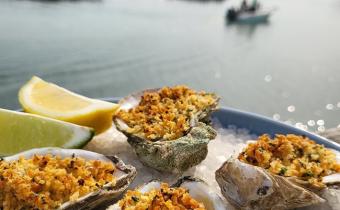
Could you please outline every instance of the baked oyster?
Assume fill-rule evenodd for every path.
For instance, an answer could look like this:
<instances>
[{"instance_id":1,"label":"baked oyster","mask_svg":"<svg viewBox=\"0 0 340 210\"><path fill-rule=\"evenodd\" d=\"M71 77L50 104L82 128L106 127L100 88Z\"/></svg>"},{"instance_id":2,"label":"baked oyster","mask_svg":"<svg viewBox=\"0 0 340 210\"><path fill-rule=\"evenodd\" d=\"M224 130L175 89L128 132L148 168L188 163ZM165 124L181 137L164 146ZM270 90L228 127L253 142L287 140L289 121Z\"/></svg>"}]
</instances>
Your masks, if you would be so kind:
<instances>
[{"instance_id":1,"label":"baked oyster","mask_svg":"<svg viewBox=\"0 0 340 210\"><path fill-rule=\"evenodd\" d=\"M160 89L147 90L128 96L120 101L120 109L114 118L115 124L118 130L124 133L128 138L128 142L134 149L140 160L146 165L161 171L177 173L181 173L189 168L198 164L205 159L208 151L207 146L210 141L215 138L216 132L208 123L210 114L216 109L219 99L215 94L194 91L184 86L176 86L171 88L167 87Z\"/></svg>"},{"instance_id":2,"label":"baked oyster","mask_svg":"<svg viewBox=\"0 0 340 210\"><path fill-rule=\"evenodd\" d=\"M34 149L11 156L3 158L0 163L0 209L7 210L35 209L40 210L51 209L64 210L93 209L101 204L115 199L123 193L136 176L136 171L134 167L124 164L117 156L106 156L96 153L83 150L71 149L49 148L41 148L39 149Z\"/></svg>"},{"instance_id":3,"label":"baked oyster","mask_svg":"<svg viewBox=\"0 0 340 210\"><path fill-rule=\"evenodd\" d=\"M244 151L239 154L237 158L232 158L226 161L215 173L217 181L225 198L232 204L241 209L289 209L308 206L325 202L329 198L323 197L326 191L336 189L340 181L340 165L336 158L336 154L322 145L317 144L313 141L305 137L292 135L277 135L273 140L267 135L260 136L256 142L248 144Z\"/></svg>"},{"instance_id":4,"label":"baked oyster","mask_svg":"<svg viewBox=\"0 0 340 210\"><path fill-rule=\"evenodd\" d=\"M166 183L164 183L157 181L152 181L133 191L129 190L121 200L107 209L108 210L117 210L148 209L152 210L159 209L175 209L208 210L225 210L226 208L224 203L216 193L210 190L208 186L201 180L189 177L184 177L171 186Z\"/></svg>"}]
</instances>

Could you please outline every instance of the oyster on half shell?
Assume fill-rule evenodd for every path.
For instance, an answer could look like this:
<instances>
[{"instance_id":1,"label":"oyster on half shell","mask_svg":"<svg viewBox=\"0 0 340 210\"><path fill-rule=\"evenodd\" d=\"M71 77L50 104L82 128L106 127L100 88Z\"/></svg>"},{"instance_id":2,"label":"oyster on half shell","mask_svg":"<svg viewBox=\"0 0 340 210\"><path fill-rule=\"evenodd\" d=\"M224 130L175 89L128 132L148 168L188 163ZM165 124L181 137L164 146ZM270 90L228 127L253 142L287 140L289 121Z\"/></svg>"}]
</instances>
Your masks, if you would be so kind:
<instances>
[{"instance_id":1,"label":"oyster on half shell","mask_svg":"<svg viewBox=\"0 0 340 210\"><path fill-rule=\"evenodd\" d=\"M307 207L326 204L331 207L327 209L339 209L340 202L338 189L340 181L340 175L339 152L326 148L305 136L300 136L292 134L283 135L278 133L273 139L268 135L259 136L257 140L249 143L237 157L233 157L226 161L215 173L216 180L220 187L223 195L228 200L234 205L242 209L289 209L303 207Z\"/></svg>"},{"instance_id":2,"label":"oyster on half shell","mask_svg":"<svg viewBox=\"0 0 340 210\"><path fill-rule=\"evenodd\" d=\"M174 188L175 187L180 187L184 188L188 190L191 197L197 201L203 203L206 209L209 210L225 210L226 208L225 204L219 196L206 185L206 183L199 179L194 178L190 177L183 177L170 187ZM145 193L149 192L154 189L160 189L161 187L161 182L156 180L154 180L144 185L137 189L140 193ZM118 202L110 207L106 210L121 210L121 209Z\"/></svg>"},{"instance_id":3,"label":"oyster on half shell","mask_svg":"<svg viewBox=\"0 0 340 210\"><path fill-rule=\"evenodd\" d=\"M96 153L88 151L77 149L46 148L39 148L30 150L11 156L3 158L4 161L14 161L19 159L19 157L23 157L28 159L36 155L44 155L49 154L53 156L60 156L61 158L72 157L80 157L86 160L97 160L107 162L112 162L115 166L117 170L113 174L115 178L115 183L110 183L106 184L98 190L90 193L74 201L69 201L62 204L57 210L73 210L90 209L94 209L98 206L109 201L115 200L120 195L123 193L134 179L136 175L136 169L132 166L123 164L125 163L116 156L106 156Z\"/></svg>"},{"instance_id":4,"label":"oyster on half shell","mask_svg":"<svg viewBox=\"0 0 340 210\"><path fill-rule=\"evenodd\" d=\"M207 106L203 107L195 113L190 115L190 121L189 119L190 128L181 136L175 139L170 140L162 138L151 141L145 138L145 134L141 133L131 132L131 127L128 126L129 122L124 122L118 115L113 119L118 130L124 133L128 137L128 142L134 149L141 162L148 166L156 169L162 171L176 173L181 173L189 168L198 164L205 159L208 151L207 146L210 141L216 137L216 131L210 126L206 124L211 113L216 109L219 98L213 94L208 94L213 98L213 102ZM141 100L145 93L156 93L162 89L153 89L151 90L147 90L134 94L122 99L120 102L120 110L127 112L140 104Z\"/></svg>"},{"instance_id":5,"label":"oyster on half shell","mask_svg":"<svg viewBox=\"0 0 340 210\"><path fill-rule=\"evenodd\" d=\"M262 168L245 163L242 162L235 158L231 158L224 163L216 172L216 180L220 187L223 195L228 201L237 207L243 209L289 209L313 205L325 202L327 198L321 197L327 189L322 189L311 186L308 182L300 180L294 177L285 177L273 174ZM329 175L324 177L323 181L328 187L330 189L336 184L340 182L339 174Z\"/></svg>"}]
</instances>

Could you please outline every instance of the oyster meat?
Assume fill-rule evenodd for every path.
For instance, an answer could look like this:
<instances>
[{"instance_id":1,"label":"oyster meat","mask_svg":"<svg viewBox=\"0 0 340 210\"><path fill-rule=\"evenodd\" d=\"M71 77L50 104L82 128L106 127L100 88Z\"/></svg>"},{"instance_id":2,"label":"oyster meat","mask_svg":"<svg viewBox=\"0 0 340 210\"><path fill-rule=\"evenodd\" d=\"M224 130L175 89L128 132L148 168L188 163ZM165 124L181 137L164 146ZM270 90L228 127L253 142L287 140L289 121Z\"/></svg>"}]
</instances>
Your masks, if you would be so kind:
<instances>
[{"instance_id":1,"label":"oyster meat","mask_svg":"<svg viewBox=\"0 0 340 210\"><path fill-rule=\"evenodd\" d=\"M207 186L202 180L190 177L184 177L179 179L176 183L172 185L170 189L183 188L188 190L190 197L194 199L198 202L204 204L204 209L209 210L225 210L226 208L225 204L220 197ZM143 194L148 193L155 189L158 190L162 188L162 182L154 180L144 185L136 190ZM121 208L118 201L117 203L109 207L107 210L121 210Z\"/></svg>"},{"instance_id":2,"label":"oyster meat","mask_svg":"<svg viewBox=\"0 0 340 210\"><path fill-rule=\"evenodd\" d=\"M273 172L273 167L277 162L272 161L267 169L263 167L261 162L257 162L249 153L256 154L261 160L262 156L255 151L260 148L262 153L266 152L266 146L263 142L255 143L242 152L238 158L233 157L226 161L215 173L216 180L220 187L223 196L232 204L238 208L243 209L290 209L310 206L318 204L323 206L323 203L334 205L335 202L339 208L339 191L335 190L340 182L339 176L340 174L336 172L332 174L324 176L315 180L311 172L307 172L300 176L296 171L299 167L286 165L288 168L281 168L277 174ZM318 164L316 153L313 155L307 154L309 163L301 162L304 158L304 151L297 149L300 159L294 156L298 161L292 161L301 165L301 169L306 164L311 164L313 157ZM278 136L281 147L276 148L273 150L276 154L282 152L284 143L284 136ZM327 149L320 145L313 143L311 148L317 148L328 153ZM249 161L257 164L261 166L257 166L243 161L244 156ZM293 176L286 175L292 171L298 175ZM308 144L302 139L299 140L308 148ZM270 145L274 147L275 142L270 139ZM287 138L296 138L296 136L289 136L288 134ZM311 169L319 171L314 165ZM328 196L332 190L332 197ZM285 157L289 157L290 154L285 154ZM326 209L338 209L330 207ZM338 194L334 196L334 193Z\"/></svg>"},{"instance_id":3,"label":"oyster meat","mask_svg":"<svg viewBox=\"0 0 340 210\"><path fill-rule=\"evenodd\" d=\"M69 210L90 209L94 209L100 205L109 201L113 201L114 200L123 193L134 179L136 175L136 169L129 165L125 165L118 157L114 156L106 156L96 153L88 151L76 149L47 148L46 148L39 148L30 150L11 156L3 158L3 161L11 162L19 160L22 157L28 159L38 156L52 155L50 157L60 157L61 159L68 158L76 158L78 157L83 159L86 161L98 161L106 163L113 163L115 168L112 174L114 178L114 182L105 184L97 190L89 193L84 196L80 197L76 200L68 201L59 206L58 210Z\"/></svg>"},{"instance_id":4,"label":"oyster meat","mask_svg":"<svg viewBox=\"0 0 340 210\"><path fill-rule=\"evenodd\" d=\"M195 165L199 164L206 156L208 151L207 146L210 141L216 137L216 132L211 126L207 124L210 114L216 109L219 99L216 95L208 93L198 93L186 87L181 86L177 86L172 88L167 88L148 90L133 94L125 98L120 101L120 109L114 120L117 129L125 134L128 138L128 142L134 149L141 162L160 171L180 173Z\"/></svg>"}]
</instances>

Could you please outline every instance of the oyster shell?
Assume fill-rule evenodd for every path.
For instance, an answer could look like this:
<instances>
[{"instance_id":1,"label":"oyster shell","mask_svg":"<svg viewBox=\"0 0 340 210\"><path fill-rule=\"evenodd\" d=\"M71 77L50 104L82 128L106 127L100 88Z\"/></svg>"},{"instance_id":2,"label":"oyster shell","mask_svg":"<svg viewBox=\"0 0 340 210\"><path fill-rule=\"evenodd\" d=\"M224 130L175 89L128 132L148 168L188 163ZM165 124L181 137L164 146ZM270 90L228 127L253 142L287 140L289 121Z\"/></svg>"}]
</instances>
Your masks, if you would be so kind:
<instances>
[{"instance_id":1,"label":"oyster shell","mask_svg":"<svg viewBox=\"0 0 340 210\"><path fill-rule=\"evenodd\" d=\"M3 160L8 161L14 161L22 156L26 158L30 158L34 155L42 155L46 154L57 155L63 158L67 157L76 156L84 158L86 160L94 160L107 161L111 162L115 165L118 170L114 173L116 183L113 185L109 183L103 186L103 188L97 191L88 194L80 198L75 201L70 201L66 202L59 207L58 210L73 210L90 209L94 209L101 204L115 199L122 194L134 179L136 175L136 169L132 166L124 164L122 160L115 156L106 156L96 153L88 151L76 149L47 148L39 148L30 150L11 156L3 158Z\"/></svg>"},{"instance_id":2,"label":"oyster shell","mask_svg":"<svg viewBox=\"0 0 340 210\"><path fill-rule=\"evenodd\" d=\"M134 149L141 162L146 165L161 171L176 173L181 173L189 168L198 164L205 159L208 151L207 144L208 146L209 141L215 138L217 133L212 127L206 124L211 113L211 112L215 110L217 106L219 98L214 95L216 99L212 105L203 109L191 117L190 122L190 130L182 137L172 140L159 139L158 141L148 141L141 135L129 132L129 126L121 119L115 116L114 121L117 129L125 134L128 138L128 142ZM130 95L120 101L120 109L126 111L139 105L141 98L145 92L156 92L161 89L151 89Z\"/></svg>"},{"instance_id":3,"label":"oyster shell","mask_svg":"<svg viewBox=\"0 0 340 210\"><path fill-rule=\"evenodd\" d=\"M271 174L263 168L244 163L235 158L231 158L224 163L215 173L217 183L219 184L222 193L225 198L234 205L242 209L289 209L313 205L323 203L326 201L323 196L328 188L322 189L311 186L306 182L293 177L287 177ZM335 184L340 182L339 174L335 175L332 175L323 179L325 184Z\"/></svg>"},{"instance_id":4,"label":"oyster shell","mask_svg":"<svg viewBox=\"0 0 340 210\"><path fill-rule=\"evenodd\" d=\"M170 187L182 187L189 190L189 193L191 197L198 201L203 203L207 210L225 210L226 208L225 204L222 200L216 193L209 189L209 188L202 180L190 177L184 177L180 179L174 184ZM138 189L140 192L145 193L150 191L154 189L159 189L161 185L161 181L154 180L142 186ZM107 210L121 210L118 203L116 203L108 208Z\"/></svg>"}]
</instances>

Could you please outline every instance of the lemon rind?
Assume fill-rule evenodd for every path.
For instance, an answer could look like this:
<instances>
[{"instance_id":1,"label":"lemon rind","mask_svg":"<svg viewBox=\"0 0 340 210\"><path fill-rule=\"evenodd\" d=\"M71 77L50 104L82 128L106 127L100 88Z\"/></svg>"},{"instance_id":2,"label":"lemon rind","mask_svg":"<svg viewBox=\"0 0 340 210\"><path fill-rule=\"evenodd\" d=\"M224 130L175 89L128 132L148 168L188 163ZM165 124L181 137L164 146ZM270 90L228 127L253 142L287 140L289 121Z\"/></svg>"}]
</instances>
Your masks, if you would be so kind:
<instances>
[{"instance_id":1,"label":"lemon rind","mask_svg":"<svg viewBox=\"0 0 340 210\"><path fill-rule=\"evenodd\" d=\"M75 93L68 90L52 83L49 83L39 78L40 77L33 76L31 80L22 87L19 91L19 101L25 111L32 113L50 117L55 118L61 120L66 120L66 121L75 117L79 117L91 114L97 112L113 111L117 110L119 105L100 100L92 99L86 97ZM90 103L90 105L83 109L71 110L68 112L60 112L51 110L33 103L30 97L31 96L32 88L39 82L45 82L75 97Z\"/></svg>"}]
</instances>

